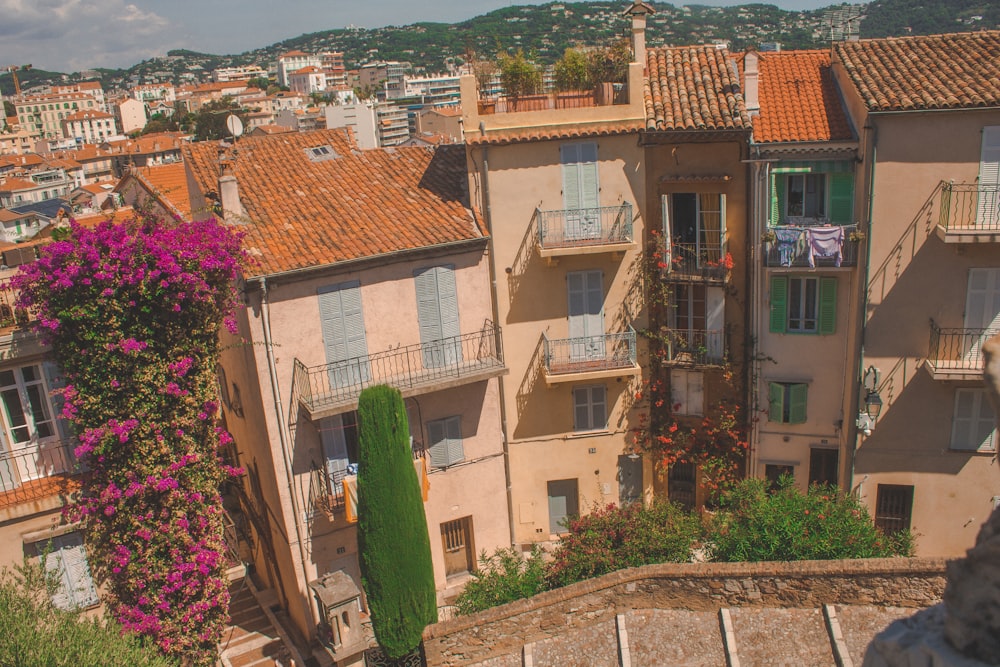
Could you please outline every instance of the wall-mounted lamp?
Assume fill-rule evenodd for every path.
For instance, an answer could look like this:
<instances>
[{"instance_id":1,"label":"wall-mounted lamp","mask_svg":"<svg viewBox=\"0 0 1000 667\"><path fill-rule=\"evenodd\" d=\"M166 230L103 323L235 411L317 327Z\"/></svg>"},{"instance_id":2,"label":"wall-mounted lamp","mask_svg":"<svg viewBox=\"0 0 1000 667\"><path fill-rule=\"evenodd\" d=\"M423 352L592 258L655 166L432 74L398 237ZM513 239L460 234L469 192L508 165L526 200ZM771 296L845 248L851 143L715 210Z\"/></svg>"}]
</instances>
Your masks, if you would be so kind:
<instances>
[{"instance_id":1,"label":"wall-mounted lamp","mask_svg":"<svg viewBox=\"0 0 1000 667\"><path fill-rule=\"evenodd\" d=\"M864 392L864 402L863 409L858 412L857 426L866 437L870 436L883 406L883 401L877 390L878 382L878 370L873 366L869 366L863 375L862 385Z\"/></svg>"}]
</instances>

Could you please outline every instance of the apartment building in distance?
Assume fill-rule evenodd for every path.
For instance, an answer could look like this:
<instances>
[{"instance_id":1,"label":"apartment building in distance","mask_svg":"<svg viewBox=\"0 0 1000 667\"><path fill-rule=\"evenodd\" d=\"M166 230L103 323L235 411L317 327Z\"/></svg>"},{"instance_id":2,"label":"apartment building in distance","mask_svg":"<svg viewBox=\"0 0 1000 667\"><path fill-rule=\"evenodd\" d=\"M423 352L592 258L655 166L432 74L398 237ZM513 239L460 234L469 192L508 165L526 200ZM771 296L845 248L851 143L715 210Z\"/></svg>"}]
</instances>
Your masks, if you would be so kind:
<instances>
[{"instance_id":1,"label":"apartment building in distance","mask_svg":"<svg viewBox=\"0 0 1000 667\"><path fill-rule=\"evenodd\" d=\"M868 506L878 526L886 530L912 528L917 534L917 554L929 556L957 556L973 545L980 524L1000 501L995 416L983 386L981 344L1000 327L1000 30L970 33L837 43L833 48L832 69L861 140L862 182L867 184L868 256L867 290L863 294L862 348L855 389L858 430L851 484Z\"/></svg>"},{"instance_id":2,"label":"apartment building in distance","mask_svg":"<svg viewBox=\"0 0 1000 667\"><path fill-rule=\"evenodd\" d=\"M323 66L321 57L297 50L293 50L285 53L279 56L276 63L277 79L278 86L291 86L290 82L289 75L306 67L314 67L321 70Z\"/></svg>"},{"instance_id":3,"label":"apartment building in distance","mask_svg":"<svg viewBox=\"0 0 1000 667\"><path fill-rule=\"evenodd\" d=\"M56 138L63 138L62 120L78 111L103 112L103 107L94 96L80 92L65 92L22 96L13 100L18 122L23 129L27 130L32 137L49 139Z\"/></svg>"},{"instance_id":4,"label":"apartment building in distance","mask_svg":"<svg viewBox=\"0 0 1000 667\"><path fill-rule=\"evenodd\" d=\"M776 482L783 473L793 476L800 490L815 482L849 488L857 413L854 394L861 286L864 281L865 256L858 252L865 229L863 222L863 170L859 168L859 142L831 71L830 50L778 52L748 52L743 58L746 102L752 115L753 137L750 147L754 206L749 241L752 251L752 311L753 369L750 400L753 420L749 474Z\"/></svg>"},{"instance_id":5,"label":"apartment building in distance","mask_svg":"<svg viewBox=\"0 0 1000 667\"><path fill-rule=\"evenodd\" d=\"M114 115L101 111L78 111L67 116L61 121L62 135L68 139L73 139L78 143L99 144L119 134Z\"/></svg>"},{"instance_id":6,"label":"apartment building in distance","mask_svg":"<svg viewBox=\"0 0 1000 667\"><path fill-rule=\"evenodd\" d=\"M247 308L238 314L239 333L225 349L220 366L223 413L246 472L239 496L257 548L253 564L261 581L285 608L300 639L316 640L317 623L328 621L312 590L332 574L345 573L360 588L353 497L358 463L356 402L363 387L384 382L400 388L406 400L415 466L424 482L435 581L442 604L466 578L481 550L491 551L511 542L497 378L506 372L500 338L491 307L487 238L481 218L467 206L464 152L459 146L358 151L343 129L242 138L238 154L222 161L214 142L184 146L194 216L220 215L246 234L244 244L254 262L246 270L244 289Z\"/></svg>"}]
</instances>

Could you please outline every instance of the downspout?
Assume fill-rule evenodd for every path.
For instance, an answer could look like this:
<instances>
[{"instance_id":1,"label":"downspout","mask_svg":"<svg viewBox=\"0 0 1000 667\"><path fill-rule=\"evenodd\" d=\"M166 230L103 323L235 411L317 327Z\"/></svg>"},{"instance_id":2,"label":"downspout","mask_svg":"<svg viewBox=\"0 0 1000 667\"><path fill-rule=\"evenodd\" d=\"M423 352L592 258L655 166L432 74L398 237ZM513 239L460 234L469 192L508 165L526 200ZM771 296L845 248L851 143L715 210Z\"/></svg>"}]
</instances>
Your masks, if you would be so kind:
<instances>
[{"instance_id":1,"label":"downspout","mask_svg":"<svg viewBox=\"0 0 1000 667\"><path fill-rule=\"evenodd\" d=\"M278 421L278 432L280 445L293 511L293 522L295 529L295 541L298 549L303 579L306 572L306 557L299 519L300 515L299 504L297 500L288 443L287 426L282 405L273 349L269 318L269 311L268 288L265 276L260 276L258 280L261 292L261 316L268 369L275 411ZM307 601L308 617L311 623L315 624L317 620L313 611L313 605Z\"/></svg>"},{"instance_id":2,"label":"downspout","mask_svg":"<svg viewBox=\"0 0 1000 667\"><path fill-rule=\"evenodd\" d=\"M867 327L867 315L872 243L874 185L877 151L877 126L873 125L869 117L864 129L870 133L870 155L867 167L867 207L866 216L867 226L865 242L866 246L863 280L859 286L860 294L859 322L855 329L858 333L856 380L851 391L850 412L847 416L850 436L847 440L853 443L848 476L848 492L853 492L854 484L856 455L859 447L859 431L857 425L857 415L860 404L860 392L862 381L862 370L864 366L865 338Z\"/></svg>"},{"instance_id":3,"label":"downspout","mask_svg":"<svg viewBox=\"0 0 1000 667\"><path fill-rule=\"evenodd\" d=\"M485 143L482 147L483 162L482 175L483 204L488 236L488 257L490 276L492 316L496 327L500 331L499 311L496 273L495 247L488 180L489 173L488 162L488 147ZM500 411L503 455L508 516L509 539L512 547L516 546L515 526L512 496L512 478L511 474L504 377L497 377L498 383L498 396ZM485 123L480 121L479 128L480 136L485 136ZM497 350L502 352L502 344L499 334L497 340Z\"/></svg>"}]
</instances>

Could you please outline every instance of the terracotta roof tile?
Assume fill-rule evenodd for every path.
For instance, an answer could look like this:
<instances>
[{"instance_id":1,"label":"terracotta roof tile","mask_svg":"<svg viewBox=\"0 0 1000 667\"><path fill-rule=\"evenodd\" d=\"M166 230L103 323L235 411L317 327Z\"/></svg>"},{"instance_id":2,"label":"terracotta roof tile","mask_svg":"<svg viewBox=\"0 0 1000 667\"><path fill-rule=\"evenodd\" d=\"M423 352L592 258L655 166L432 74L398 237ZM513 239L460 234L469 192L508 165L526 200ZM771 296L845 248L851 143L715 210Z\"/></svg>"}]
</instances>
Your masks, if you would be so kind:
<instances>
[{"instance_id":1,"label":"terracotta roof tile","mask_svg":"<svg viewBox=\"0 0 1000 667\"><path fill-rule=\"evenodd\" d=\"M590 124L557 125L539 126L530 128L487 130L485 135L478 134L468 136L467 141L468 145L496 145L547 140L565 140L618 135L637 132L644 126L640 121L633 122Z\"/></svg>"},{"instance_id":2,"label":"terracotta roof tile","mask_svg":"<svg viewBox=\"0 0 1000 667\"><path fill-rule=\"evenodd\" d=\"M977 32L842 42L834 46L835 53L870 111L893 111L972 108L1000 106L1000 31Z\"/></svg>"},{"instance_id":3,"label":"terracotta roof tile","mask_svg":"<svg viewBox=\"0 0 1000 667\"><path fill-rule=\"evenodd\" d=\"M486 237L484 224L467 207L465 157L463 146L445 146L432 150L416 147L358 151L341 130L321 130L313 132L245 137L239 142L239 154L232 164L247 217L245 247L259 262L247 271L252 275L267 275L400 251ZM218 143L202 142L183 147L184 159L202 193L218 190ZM307 154L310 148L328 145L338 156L313 162Z\"/></svg>"},{"instance_id":4,"label":"terracotta roof tile","mask_svg":"<svg viewBox=\"0 0 1000 667\"><path fill-rule=\"evenodd\" d=\"M187 220L191 218L190 199L186 169L181 161L173 164L155 165L133 169L132 174L145 185L147 190L163 203L168 208L173 209L176 214Z\"/></svg>"},{"instance_id":5,"label":"terracotta roof tile","mask_svg":"<svg viewBox=\"0 0 1000 667\"><path fill-rule=\"evenodd\" d=\"M758 142L840 141L854 138L830 69L831 56L829 51L804 50L800 51L760 53L759 58L759 91L760 113L753 120L754 139Z\"/></svg>"},{"instance_id":6,"label":"terracotta roof tile","mask_svg":"<svg viewBox=\"0 0 1000 667\"><path fill-rule=\"evenodd\" d=\"M710 46L689 46L650 49L647 53L647 73L644 85L644 100L646 112L646 128L650 130L749 130L750 122L742 95L735 64L730 62L727 50Z\"/></svg>"}]
</instances>

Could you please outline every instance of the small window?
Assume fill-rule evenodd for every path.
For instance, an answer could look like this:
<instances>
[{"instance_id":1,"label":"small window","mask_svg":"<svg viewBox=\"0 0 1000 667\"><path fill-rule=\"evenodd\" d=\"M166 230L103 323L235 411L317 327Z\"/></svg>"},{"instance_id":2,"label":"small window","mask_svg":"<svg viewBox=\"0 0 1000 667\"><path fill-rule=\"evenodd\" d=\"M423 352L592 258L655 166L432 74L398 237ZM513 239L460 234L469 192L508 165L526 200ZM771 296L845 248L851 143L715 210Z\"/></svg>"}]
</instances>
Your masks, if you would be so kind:
<instances>
[{"instance_id":1,"label":"small window","mask_svg":"<svg viewBox=\"0 0 1000 667\"><path fill-rule=\"evenodd\" d=\"M837 486L839 473L839 450L819 447L813 447L810 451L809 474L809 484L830 485Z\"/></svg>"},{"instance_id":2,"label":"small window","mask_svg":"<svg viewBox=\"0 0 1000 667\"><path fill-rule=\"evenodd\" d=\"M679 415L704 415L704 381L703 372L683 369L672 369L670 374L671 392L671 402L673 413Z\"/></svg>"},{"instance_id":3,"label":"small window","mask_svg":"<svg viewBox=\"0 0 1000 667\"><path fill-rule=\"evenodd\" d=\"M77 531L63 535L56 536L46 542L38 543L36 547L44 562L45 569L57 584L51 594L52 603L59 609L72 610L93 606L99 603L99 598L92 578L82 537Z\"/></svg>"},{"instance_id":4,"label":"small window","mask_svg":"<svg viewBox=\"0 0 1000 667\"><path fill-rule=\"evenodd\" d=\"M910 528L911 517L914 492L914 487L907 485L887 485L879 484L877 488L877 495L875 513L875 525L885 533L890 534Z\"/></svg>"},{"instance_id":5,"label":"small window","mask_svg":"<svg viewBox=\"0 0 1000 667\"><path fill-rule=\"evenodd\" d=\"M765 464L765 477L770 484L771 491L779 489L779 481L782 476L794 477L794 466L789 464Z\"/></svg>"},{"instance_id":6,"label":"small window","mask_svg":"<svg viewBox=\"0 0 1000 667\"><path fill-rule=\"evenodd\" d=\"M956 450L987 451L996 451L996 417L985 389L973 388L956 389L951 440L951 448Z\"/></svg>"},{"instance_id":7,"label":"small window","mask_svg":"<svg viewBox=\"0 0 1000 667\"><path fill-rule=\"evenodd\" d=\"M808 385L804 383L784 383L770 382L769 387L769 411L768 416L770 422L793 424L805 423L806 419Z\"/></svg>"},{"instance_id":8,"label":"small window","mask_svg":"<svg viewBox=\"0 0 1000 667\"><path fill-rule=\"evenodd\" d=\"M461 416L452 416L444 419L429 421L427 425L430 444L429 448L432 467L441 468L453 465L464 460L464 450L461 429Z\"/></svg>"},{"instance_id":9,"label":"small window","mask_svg":"<svg viewBox=\"0 0 1000 667\"><path fill-rule=\"evenodd\" d=\"M574 431L582 431L601 430L606 428L607 420L606 389L602 384L597 386L581 387L574 388L573 392L574 408Z\"/></svg>"},{"instance_id":10,"label":"small window","mask_svg":"<svg viewBox=\"0 0 1000 667\"><path fill-rule=\"evenodd\" d=\"M786 213L788 217L819 218L826 217L826 190L827 174L795 174L787 176Z\"/></svg>"},{"instance_id":11,"label":"small window","mask_svg":"<svg viewBox=\"0 0 1000 667\"><path fill-rule=\"evenodd\" d=\"M835 277L826 277L772 276L770 294L770 332L775 333L799 333L829 335L835 333L836 328L837 298L838 281Z\"/></svg>"}]
</instances>

